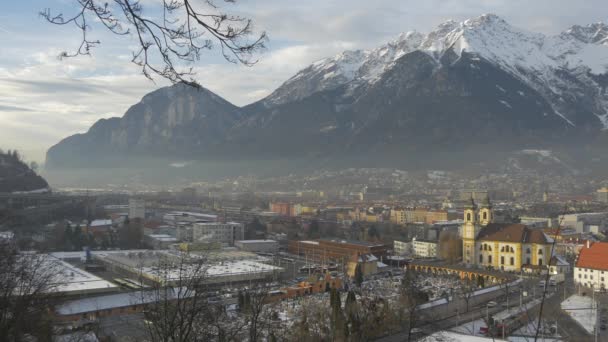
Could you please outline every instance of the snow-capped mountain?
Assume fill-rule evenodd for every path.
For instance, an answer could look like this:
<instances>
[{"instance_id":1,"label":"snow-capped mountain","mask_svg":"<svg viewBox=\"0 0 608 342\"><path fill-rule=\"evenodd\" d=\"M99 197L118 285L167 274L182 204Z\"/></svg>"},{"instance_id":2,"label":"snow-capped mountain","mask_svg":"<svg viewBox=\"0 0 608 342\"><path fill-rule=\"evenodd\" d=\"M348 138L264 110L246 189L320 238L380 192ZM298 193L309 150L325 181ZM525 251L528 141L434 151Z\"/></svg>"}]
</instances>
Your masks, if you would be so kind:
<instances>
[{"instance_id":1,"label":"snow-capped mountain","mask_svg":"<svg viewBox=\"0 0 608 342\"><path fill-rule=\"evenodd\" d=\"M606 78L597 78L608 71L608 25L599 23L583 26L575 26L556 36L547 36L515 28L496 15L488 14L458 23L452 20L442 23L433 31L426 35L416 32L403 33L395 40L378 48L367 51L346 51L336 56L318 61L297 73L263 101L267 107L301 99L319 91L333 89L345 84L356 86L377 81L382 74L391 68L395 61L406 54L415 51L425 52L439 62L447 55L453 62L464 53L484 59L516 77L540 93L551 105L554 113L545 113L560 116L568 125L575 126L577 120L570 97L576 94L594 97L593 101L586 103L588 111L592 113L608 128L608 94L605 90Z\"/></svg>"},{"instance_id":2,"label":"snow-capped mountain","mask_svg":"<svg viewBox=\"0 0 608 342\"><path fill-rule=\"evenodd\" d=\"M51 148L47 154L49 165L69 164L78 155L125 153L128 157L137 152L153 156L176 155L185 158L291 158L295 156L337 160L374 154L377 162L414 161L456 160L460 163L499 156L496 152L529 149L546 150L576 148L605 154L605 144L608 139L608 25L600 23L572 27L559 34L549 36L516 28L497 16L489 14L461 22L447 21L428 34L408 32L375 49L348 51L316 62L298 72L267 97L253 104L240 108L233 106L208 90L192 92L181 85L153 92L132 108L123 117L98 122L85 134L70 137Z\"/></svg>"},{"instance_id":3,"label":"snow-capped mountain","mask_svg":"<svg viewBox=\"0 0 608 342\"><path fill-rule=\"evenodd\" d=\"M389 66L394 61L404 55L415 50L420 44L424 36L416 31L400 34L398 38L384 45L372 50L365 50L345 51L335 56L317 61L296 74L269 96L262 101L268 107L304 98L318 91L333 89L344 84L350 83L371 82L377 79Z\"/></svg>"}]
</instances>

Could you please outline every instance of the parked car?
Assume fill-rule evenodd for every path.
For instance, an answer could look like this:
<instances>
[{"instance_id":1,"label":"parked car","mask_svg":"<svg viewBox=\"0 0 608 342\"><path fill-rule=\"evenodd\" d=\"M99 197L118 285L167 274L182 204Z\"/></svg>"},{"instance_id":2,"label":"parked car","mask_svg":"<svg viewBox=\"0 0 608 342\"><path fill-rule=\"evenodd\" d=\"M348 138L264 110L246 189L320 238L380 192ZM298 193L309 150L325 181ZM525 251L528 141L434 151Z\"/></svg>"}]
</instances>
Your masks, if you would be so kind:
<instances>
[{"instance_id":1,"label":"parked car","mask_svg":"<svg viewBox=\"0 0 608 342\"><path fill-rule=\"evenodd\" d=\"M487 303L487 307L492 308L497 306L497 303L494 301L490 301Z\"/></svg>"}]
</instances>

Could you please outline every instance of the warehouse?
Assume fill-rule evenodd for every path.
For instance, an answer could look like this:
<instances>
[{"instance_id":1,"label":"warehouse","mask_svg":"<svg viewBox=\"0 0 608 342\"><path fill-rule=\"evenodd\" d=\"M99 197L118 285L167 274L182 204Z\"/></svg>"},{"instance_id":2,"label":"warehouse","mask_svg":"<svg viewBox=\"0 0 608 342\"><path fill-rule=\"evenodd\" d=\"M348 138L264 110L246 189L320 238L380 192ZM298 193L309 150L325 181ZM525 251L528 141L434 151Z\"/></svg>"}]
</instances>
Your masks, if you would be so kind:
<instances>
[{"instance_id":1,"label":"warehouse","mask_svg":"<svg viewBox=\"0 0 608 342\"><path fill-rule=\"evenodd\" d=\"M258 253L276 253L278 249L278 245L277 241L273 240L239 240L235 242L235 247L243 251Z\"/></svg>"}]
</instances>

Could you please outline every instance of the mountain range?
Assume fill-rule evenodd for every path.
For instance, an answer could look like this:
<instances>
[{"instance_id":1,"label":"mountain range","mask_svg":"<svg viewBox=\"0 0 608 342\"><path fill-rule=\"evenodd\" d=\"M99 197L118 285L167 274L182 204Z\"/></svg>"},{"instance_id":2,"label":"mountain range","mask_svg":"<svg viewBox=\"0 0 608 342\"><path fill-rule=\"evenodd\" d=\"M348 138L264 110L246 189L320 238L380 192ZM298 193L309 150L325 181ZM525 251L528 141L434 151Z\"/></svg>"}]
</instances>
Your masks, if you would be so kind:
<instances>
[{"instance_id":1,"label":"mountain range","mask_svg":"<svg viewBox=\"0 0 608 342\"><path fill-rule=\"evenodd\" d=\"M488 14L462 22L447 21L428 34L413 31L401 34L396 39L374 49L349 51L320 60L301 70L268 96L247 106L237 107L204 87L196 88L183 84L162 88L145 95L141 101L127 110L123 117L99 120L86 133L69 136L48 150L46 164L49 169L114 166L118 163L132 165L143 159L180 160L236 160L306 159L334 163L363 165L432 167L506 159L500 154L527 149L562 151L586 160L606 159L605 149L608 139L608 25L601 23L572 27L557 35L548 36L515 28L496 15Z\"/></svg>"}]
</instances>

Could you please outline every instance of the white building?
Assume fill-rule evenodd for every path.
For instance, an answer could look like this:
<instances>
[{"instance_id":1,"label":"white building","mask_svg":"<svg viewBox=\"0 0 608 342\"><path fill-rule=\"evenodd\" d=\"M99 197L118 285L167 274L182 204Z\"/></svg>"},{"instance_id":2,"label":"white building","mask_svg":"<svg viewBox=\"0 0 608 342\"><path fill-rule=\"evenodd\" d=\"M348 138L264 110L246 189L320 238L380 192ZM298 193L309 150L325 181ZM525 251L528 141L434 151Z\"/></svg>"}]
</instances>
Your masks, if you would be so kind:
<instances>
[{"instance_id":1,"label":"white building","mask_svg":"<svg viewBox=\"0 0 608 342\"><path fill-rule=\"evenodd\" d=\"M412 245L412 249L413 255L420 257L437 257L438 246L437 242L421 240L417 240L414 238L411 243Z\"/></svg>"},{"instance_id":2,"label":"white building","mask_svg":"<svg viewBox=\"0 0 608 342\"><path fill-rule=\"evenodd\" d=\"M138 218L143 219L145 218L145 201L142 199L130 198L129 201L129 218L132 219Z\"/></svg>"},{"instance_id":3,"label":"white building","mask_svg":"<svg viewBox=\"0 0 608 342\"><path fill-rule=\"evenodd\" d=\"M149 247L155 249L168 249L170 245L178 243L178 239L174 237L167 234L148 234L143 237L145 242Z\"/></svg>"},{"instance_id":4,"label":"white building","mask_svg":"<svg viewBox=\"0 0 608 342\"><path fill-rule=\"evenodd\" d=\"M594 243L588 242L581 250L574 269L574 280L575 284L579 284L588 287L598 289L608 289L608 243L602 242L596 242Z\"/></svg>"},{"instance_id":5,"label":"white building","mask_svg":"<svg viewBox=\"0 0 608 342\"><path fill-rule=\"evenodd\" d=\"M224 223L208 222L206 223L195 223L192 230L193 236L193 242L206 242L228 244L226 245L234 246L235 241L244 239L244 225L240 223L230 222Z\"/></svg>"},{"instance_id":6,"label":"white building","mask_svg":"<svg viewBox=\"0 0 608 342\"><path fill-rule=\"evenodd\" d=\"M570 272L570 265L565 259L565 258L559 255L554 255L550 260L550 264L549 273L553 275L560 274L566 274Z\"/></svg>"},{"instance_id":7,"label":"white building","mask_svg":"<svg viewBox=\"0 0 608 342\"><path fill-rule=\"evenodd\" d=\"M241 250L250 252L271 253L275 253L278 249L278 243L273 240L239 240L235 241L234 245Z\"/></svg>"},{"instance_id":8,"label":"white building","mask_svg":"<svg viewBox=\"0 0 608 342\"><path fill-rule=\"evenodd\" d=\"M520 223L524 224L531 228L549 228L553 226L553 221L551 218L545 217L533 217L523 216L521 217L520 218Z\"/></svg>"},{"instance_id":9,"label":"white building","mask_svg":"<svg viewBox=\"0 0 608 342\"><path fill-rule=\"evenodd\" d=\"M561 227L575 229L577 233L583 233L599 231L604 229L608 223L608 212L597 212L595 213L583 213L560 215L558 218L558 222L561 222Z\"/></svg>"},{"instance_id":10,"label":"white building","mask_svg":"<svg viewBox=\"0 0 608 342\"><path fill-rule=\"evenodd\" d=\"M411 253L411 248L412 244L411 242L407 242L396 240L394 240L393 245L394 254L399 255L403 255Z\"/></svg>"}]
</instances>

